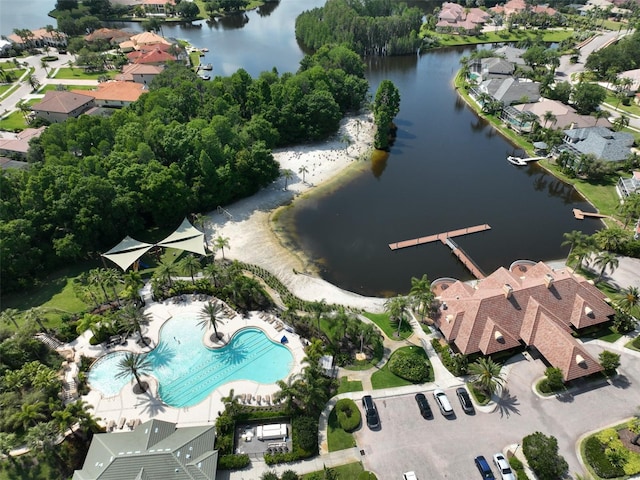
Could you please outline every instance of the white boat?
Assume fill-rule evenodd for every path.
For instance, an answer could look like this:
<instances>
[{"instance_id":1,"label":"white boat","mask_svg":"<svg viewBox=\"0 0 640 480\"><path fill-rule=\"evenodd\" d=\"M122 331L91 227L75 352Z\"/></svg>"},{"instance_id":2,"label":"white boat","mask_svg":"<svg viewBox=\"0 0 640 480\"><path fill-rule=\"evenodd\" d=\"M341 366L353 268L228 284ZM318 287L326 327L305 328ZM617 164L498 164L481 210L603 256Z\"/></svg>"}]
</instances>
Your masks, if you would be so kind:
<instances>
[{"instance_id":1,"label":"white boat","mask_svg":"<svg viewBox=\"0 0 640 480\"><path fill-rule=\"evenodd\" d=\"M527 164L522 158L513 156L508 156L507 159L511 164L518 166L523 166Z\"/></svg>"},{"instance_id":2,"label":"white boat","mask_svg":"<svg viewBox=\"0 0 640 480\"><path fill-rule=\"evenodd\" d=\"M203 65L200 65L200 69L208 71L211 71L213 68L211 63Z\"/></svg>"},{"instance_id":3,"label":"white boat","mask_svg":"<svg viewBox=\"0 0 640 480\"><path fill-rule=\"evenodd\" d=\"M200 74L197 76L201 79L207 81L205 80L210 80L211 77L208 75L203 74Z\"/></svg>"}]
</instances>

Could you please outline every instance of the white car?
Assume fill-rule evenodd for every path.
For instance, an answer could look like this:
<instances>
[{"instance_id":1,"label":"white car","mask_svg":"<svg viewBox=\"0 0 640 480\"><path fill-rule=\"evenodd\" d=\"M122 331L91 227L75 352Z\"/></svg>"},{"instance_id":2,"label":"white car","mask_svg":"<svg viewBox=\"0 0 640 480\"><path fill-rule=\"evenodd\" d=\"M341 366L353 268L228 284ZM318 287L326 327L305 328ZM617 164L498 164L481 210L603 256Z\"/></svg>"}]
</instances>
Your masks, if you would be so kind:
<instances>
[{"instance_id":1,"label":"white car","mask_svg":"<svg viewBox=\"0 0 640 480\"><path fill-rule=\"evenodd\" d=\"M405 472L403 475L403 480L417 480L417 477L414 471L409 471L411 472Z\"/></svg>"},{"instance_id":2,"label":"white car","mask_svg":"<svg viewBox=\"0 0 640 480\"><path fill-rule=\"evenodd\" d=\"M453 409L444 391L437 389L433 392L434 398L442 414L446 416L450 416L454 414Z\"/></svg>"},{"instance_id":3,"label":"white car","mask_svg":"<svg viewBox=\"0 0 640 480\"><path fill-rule=\"evenodd\" d=\"M512 470L507 460L502 453L496 453L493 457L493 461L499 472L502 480L516 480L516 476L514 475Z\"/></svg>"}]
</instances>

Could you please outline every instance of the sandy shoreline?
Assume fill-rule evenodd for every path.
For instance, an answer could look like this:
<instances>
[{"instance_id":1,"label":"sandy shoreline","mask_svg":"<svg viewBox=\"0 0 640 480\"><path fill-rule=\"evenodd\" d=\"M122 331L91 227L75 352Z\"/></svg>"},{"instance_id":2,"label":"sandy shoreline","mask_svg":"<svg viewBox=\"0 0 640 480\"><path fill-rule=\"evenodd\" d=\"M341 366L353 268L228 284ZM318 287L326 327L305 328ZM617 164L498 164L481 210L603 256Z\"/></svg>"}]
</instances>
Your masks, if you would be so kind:
<instances>
[{"instance_id":1,"label":"sandy shoreline","mask_svg":"<svg viewBox=\"0 0 640 480\"><path fill-rule=\"evenodd\" d=\"M361 158L372 150L374 130L371 114L343 119L338 133L332 138L325 142L274 151L274 157L280 163L281 171L290 170L293 178L286 180L282 175L269 186L252 196L225 207L225 213L215 211L208 213L205 225L205 233L210 246L218 235L229 239L230 248L225 248L225 257L261 266L275 275L296 295L305 300L321 300L376 312L382 311L385 299L363 296L343 290L309 273L295 273L306 271L307 261L299 252L293 252L285 247L272 228L270 217L281 206L291 203L294 198L338 178L351 166L357 166ZM217 251L217 256L221 257L222 253Z\"/></svg>"}]
</instances>

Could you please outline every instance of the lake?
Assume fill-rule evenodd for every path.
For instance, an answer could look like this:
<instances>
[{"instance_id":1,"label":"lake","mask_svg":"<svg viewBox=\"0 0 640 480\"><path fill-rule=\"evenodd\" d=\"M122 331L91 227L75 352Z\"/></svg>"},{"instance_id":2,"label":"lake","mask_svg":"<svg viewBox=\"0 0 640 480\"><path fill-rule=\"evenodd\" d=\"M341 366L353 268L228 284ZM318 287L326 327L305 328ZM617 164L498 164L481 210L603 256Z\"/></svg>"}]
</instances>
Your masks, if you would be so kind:
<instances>
[{"instance_id":1,"label":"lake","mask_svg":"<svg viewBox=\"0 0 640 480\"><path fill-rule=\"evenodd\" d=\"M367 295L389 295L408 292L411 277L426 273L431 280L444 276L468 280L472 276L443 244L439 242L397 251L388 249L389 243L484 223L491 225L491 230L455 239L486 274L517 259L551 260L565 257L569 249L560 246L564 233L575 229L591 234L602 225L594 220L577 221L572 214L572 208L593 210L572 188L555 179L535 164L517 168L505 160L514 147L477 116L459 99L451 83L463 55L468 55L472 50L459 48L430 51L417 55L369 60L367 74L373 93L382 79L391 79L400 90L402 101L397 119L398 137L386 161L376 163L327 196L303 201L294 209L290 220L299 246L314 262L323 278L345 289ZM324 4L323 0L283 0L256 11L215 22L199 21L200 27L164 25L163 35L188 40L193 46L210 48L202 62L214 64L214 75L228 75L242 67L253 76L275 67L280 73L295 70L304 53L294 37L294 21L299 12ZM22 2L16 8L27 10L32 8L29 2ZM126 24L128 28L139 29L138 24ZM424 8L428 12L434 5L427 3Z\"/></svg>"}]
</instances>

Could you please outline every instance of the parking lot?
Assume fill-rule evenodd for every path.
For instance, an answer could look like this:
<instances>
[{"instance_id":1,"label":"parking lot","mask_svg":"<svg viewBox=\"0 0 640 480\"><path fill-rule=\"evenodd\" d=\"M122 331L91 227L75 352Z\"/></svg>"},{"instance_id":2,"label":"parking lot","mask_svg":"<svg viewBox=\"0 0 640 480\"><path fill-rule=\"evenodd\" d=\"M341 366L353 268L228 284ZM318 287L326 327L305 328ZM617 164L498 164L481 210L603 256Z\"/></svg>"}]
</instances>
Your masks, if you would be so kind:
<instances>
[{"instance_id":1,"label":"parking lot","mask_svg":"<svg viewBox=\"0 0 640 480\"><path fill-rule=\"evenodd\" d=\"M473 458L478 455L484 455L490 463L493 454L503 450L507 445L519 442L522 437L517 434L509 434L509 418L498 414L477 412L470 416L463 412L453 389L448 389L446 393L453 407L455 414L449 417L444 417L439 410L431 392L425 392L433 413L433 419L425 420L421 416L413 395L408 395L383 399L374 399L380 415L381 427L378 431L370 431L365 425L356 434L358 447L364 451L363 461L366 468L375 472L379 478L389 479L400 478L404 471L414 470L419 479L446 478L468 479L481 478L473 462Z\"/></svg>"}]
</instances>

